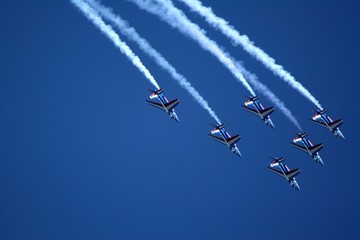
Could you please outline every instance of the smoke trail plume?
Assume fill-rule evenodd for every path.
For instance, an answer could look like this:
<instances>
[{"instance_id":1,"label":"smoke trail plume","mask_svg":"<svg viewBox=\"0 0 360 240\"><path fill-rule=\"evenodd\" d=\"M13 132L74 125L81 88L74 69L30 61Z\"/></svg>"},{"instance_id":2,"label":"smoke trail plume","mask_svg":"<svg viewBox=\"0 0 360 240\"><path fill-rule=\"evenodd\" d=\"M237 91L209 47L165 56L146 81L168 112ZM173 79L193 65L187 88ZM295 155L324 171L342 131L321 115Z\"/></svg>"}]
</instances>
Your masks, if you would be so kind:
<instances>
[{"instance_id":1,"label":"smoke trail plume","mask_svg":"<svg viewBox=\"0 0 360 240\"><path fill-rule=\"evenodd\" d=\"M160 89L159 85L151 74L148 70L142 63L138 56L135 55L125 42L123 42L112 28L112 27L106 24L95 10L90 7L87 3L82 0L70 0L75 6L79 8L84 15L85 16L105 34L122 53L126 55L133 64L133 65L137 67L150 82L158 89Z\"/></svg>"},{"instance_id":2,"label":"smoke trail plume","mask_svg":"<svg viewBox=\"0 0 360 240\"><path fill-rule=\"evenodd\" d=\"M248 53L262 63L270 70L290 85L290 86L298 91L305 97L313 103L320 109L322 109L321 105L317 99L299 82L287 71L280 65L275 62L275 60L266 53L260 48L254 45L254 44L246 35L242 35L232 26L225 20L215 15L211 8L203 6L199 0L177 0L186 4L191 10L205 18L205 19L210 25L216 29L221 31L224 35L231 39L236 45L240 44L243 48Z\"/></svg>"},{"instance_id":3,"label":"smoke trail plume","mask_svg":"<svg viewBox=\"0 0 360 240\"><path fill-rule=\"evenodd\" d=\"M279 98L265 85L257 80L257 76L254 74L248 71L241 65L237 65L238 67L243 73L250 83L256 90L261 92L263 93L265 97L267 97L269 101L273 103L294 125L301 131L302 131L302 129L299 123L295 117L293 116L291 112Z\"/></svg>"},{"instance_id":4,"label":"smoke trail plume","mask_svg":"<svg viewBox=\"0 0 360 240\"><path fill-rule=\"evenodd\" d=\"M145 0L130 0L138 5L142 9L154 14L158 15L161 19L169 24L174 28L176 28L185 35L189 36L199 43L202 48L210 52L217 57L220 62L240 81L253 96L255 96L255 93L251 86L248 83L241 72L236 66L233 60L228 53L224 52L217 43L210 39L205 35L203 30L197 25L193 23L185 16L183 12L176 8L170 1L160 0L156 2L160 4L157 4L153 1Z\"/></svg>"},{"instance_id":5,"label":"smoke trail plume","mask_svg":"<svg viewBox=\"0 0 360 240\"><path fill-rule=\"evenodd\" d=\"M107 20L113 23L120 31L124 35L129 39L133 41L148 55L155 60L155 62L172 76L179 84L182 87L189 92L190 95L211 115L218 124L221 124L220 120L217 116L215 112L211 109L208 103L183 75L179 74L175 68L157 51L151 46L149 42L140 36L134 28L129 26L129 24L118 15L115 15L111 9L103 6L98 2L94 0L86 0L89 4Z\"/></svg>"},{"instance_id":6,"label":"smoke trail plume","mask_svg":"<svg viewBox=\"0 0 360 240\"><path fill-rule=\"evenodd\" d=\"M207 37L202 29L193 23L179 10L174 7L171 2L164 0L155 0L151 1L147 0L130 0L138 5L142 9L159 16L162 20L186 35L192 38L199 43L202 47L215 55L224 65L228 67L231 72L237 77L240 76L245 79L242 73L246 74L248 79L255 88L260 91L292 122L293 122L296 127L301 128L297 120L280 100L263 84L258 81L255 75L245 70L245 68L228 54L222 51L218 45ZM256 95L250 87L252 95ZM224 64L223 60L226 60Z\"/></svg>"}]
</instances>

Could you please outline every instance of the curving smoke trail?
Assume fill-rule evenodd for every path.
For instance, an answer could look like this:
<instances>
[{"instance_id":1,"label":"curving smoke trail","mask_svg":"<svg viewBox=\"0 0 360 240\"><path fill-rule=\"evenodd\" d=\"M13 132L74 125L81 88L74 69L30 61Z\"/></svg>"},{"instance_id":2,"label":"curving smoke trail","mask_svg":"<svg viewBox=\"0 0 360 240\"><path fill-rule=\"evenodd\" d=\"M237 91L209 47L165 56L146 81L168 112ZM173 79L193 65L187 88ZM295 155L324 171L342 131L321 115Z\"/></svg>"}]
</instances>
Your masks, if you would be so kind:
<instances>
[{"instance_id":1,"label":"curving smoke trail","mask_svg":"<svg viewBox=\"0 0 360 240\"><path fill-rule=\"evenodd\" d=\"M202 48L210 52L217 57L220 62L240 81L253 96L255 96L255 92L246 80L240 70L236 67L235 63L228 53L224 52L217 43L210 39L205 35L203 30L197 25L193 23L185 16L183 12L178 9L173 5L171 1L159 0L155 1L143 0L128 0L133 2L138 5L138 7L151 13L158 15L161 19L169 24L174 28L176 28L185 35L189 36L199 43Z\"/></svg>"},{"instance_id":2,"label":"curving smoke trail","mask_svg":"<svg viewBox=\"0 0 360 240\"><path fill-rule=\"evenodd\" d=\"M82 0L70 0L88 19L90 21L104 33L122 53L126 55L133 64L133 65L137 67L150 82L158 89L160 89L159 85L146 67L142 63L138 56L134 54L130 48L128 47L126 43L121 40L117 34L112 28L112 27L106 24L99 15L94 9L90 7L88 3L87 3Z\"/></svg>"},{"instance_id":3,"label":"curving smoke trail","mask_svg":"<svg viewBox=\"0 0 360 240\"><path fill-rule=\"evenodd\" d=\"M275 62L275 60L266 53L260 48L254 45L254 44L246 35L242 35L232 26L224 19L219 17L213 12L211 8L202 5L201 1L197 0L177 0L184 3L193 11L198 14L205 18L205 19L210 25L216 29L221 31L224 35L231 39L236 45L240 44L244 50L254 57L259 61L266 67L290 85L290 86L298 91L305 97L313 103L320 109L322 109L321 105L317 99L299 82L287 71L280 65Z\"/></svg>"},{"instance_id":4,"label":"curving smoke trail","mask_svg":"<svg viewBox=\"0 0 360 240\"><path fill-rule=\"evenodd\" d=\"M173 5L171 1L165 0L128 0L135 3L140 8L158 16L165 22L177 29L185 35L190 37L199 43L201 47L215 55L235 76L238 80L243 79L248 84L242 74L246 74L248 79L255 88L263 93L293 124L301 130L301 128L297 120L281 101L263 84L258 81L256 76L248 71L239 63L217 45L217 43L207 37L202 29L197 25L193 23L178 9ZM251 91L249 90L254 97L256 95L250 86ZM241 82L245 85L243 81Z\"/></svg>"},{"instance_id":5,"label":"curving smoke trail","mask_svg":"<svg viewBox=\"0 0 360 240\"><path fill-rule=\"evenodd\" d=\"M179 74L175 68L157 51L150 45L150 43L139 35L134 28L129 26L129 24L118 15L115 15L110 8L105 7L95 0L86 0L90 5L106 19L114 24L120 31L124 35L129 39L133 41L148 55L155 60L156 63L165 70L178 82L180 86L187 90L192 97L203 107L218 124L222 124L220 120L216 114L210 107L208 103L183 75Z\"/></svg>"}]
</instances>

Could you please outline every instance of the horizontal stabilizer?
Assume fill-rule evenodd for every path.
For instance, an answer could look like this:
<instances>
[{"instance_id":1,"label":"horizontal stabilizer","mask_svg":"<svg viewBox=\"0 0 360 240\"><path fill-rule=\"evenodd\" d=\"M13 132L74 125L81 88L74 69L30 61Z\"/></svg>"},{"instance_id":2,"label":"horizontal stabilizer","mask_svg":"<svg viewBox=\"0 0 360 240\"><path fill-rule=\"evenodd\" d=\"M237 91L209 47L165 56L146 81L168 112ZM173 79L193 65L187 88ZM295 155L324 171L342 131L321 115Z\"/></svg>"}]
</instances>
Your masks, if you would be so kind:
<instances>
[{"instance_id":1,"label":"horizontal stabilizer","mask_svg":"<svg viewBox=\"0 0 360 240\"><path fill-rule=\"evenodd\" d=\"M150 95L150 99L152 99L157 98L159 94L160 94L165 90L162 89L158 89L160 90L148 90L153 93Z\"/></svg>"},{"instance_id":2,"label":"horizontal stabilizer","mask_svg":"<svg viewBox=\"0 0 360 240\"><path fill-rule=\"evenodd\" d=\"M259 99L259 97L258 96L254 96L250 97L251 96L246 96L244 97L248 99L248 101L255 101Z\"/></svg>"},{"instance_id":3,"label":"horizontal stabilizer","mask_svg":"<svg viewBox=\"0 0 360 240\"><path fill-rule=\"evenodd\" d=\"M274 107L271 107L260 111L260 113L262 116L264 118L269 115L275 110Z\"/></svg>"},{"instance_id":4,"label":"horizontal stabilizer","mask_svg":"<svg viewBox=\"0 0 360 240\"><path fill-rule=\"evenodd\" d=\"M209 125L214 127L214 129L210 132L214 133L212 132L216 133L219 132L220 129L224 129L225 125L225 124L216 125L212 124Z\"/></svg>"},{"instance_id":5,"label":"horizontal stabilizer","mask_svg":"<svg viewBox=\"0 0 360 240\"><path fill-rule=\"evenodd\" d=\"M294 138L293 141L295 143L300 143L298 142L302 143L303 142L303 138L301 137L296 137L298 138Z\"/></svg>"},{"instance_id":6,"label":"horizontal stabilizer","mask_svg":"<svg viewBox=\"0 0 360 240\"><path fill-rule=\"evenodd\" d=\"M342 123L343 125L343 121L344 120L341 119L337 120L329 124L329 125L333 131L336 127L339 127Z\"/></svg>"}]
</instances>

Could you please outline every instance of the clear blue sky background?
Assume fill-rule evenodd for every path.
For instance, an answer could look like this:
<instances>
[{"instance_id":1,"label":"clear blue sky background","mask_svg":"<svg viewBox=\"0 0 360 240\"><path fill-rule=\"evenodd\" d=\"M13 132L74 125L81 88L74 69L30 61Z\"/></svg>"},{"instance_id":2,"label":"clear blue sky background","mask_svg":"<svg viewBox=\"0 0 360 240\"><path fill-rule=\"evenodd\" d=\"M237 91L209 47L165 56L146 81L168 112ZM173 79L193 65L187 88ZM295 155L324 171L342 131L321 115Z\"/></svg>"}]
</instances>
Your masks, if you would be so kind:
<instances>
[{"instance_id":1,"label":"clear blue sky background","mask_svg":"<svg viewBox=\"0 0 360 240\"><path fill-rule=\"evenodd\" d=\"M248 93L216 59L154 16L140 10L129 1L103 1L124 17L190 81L208 101L232 134L240 133L242 138L238 145L243 155L242 160L207 136L214 122L184 90L131 42L121 36L139 56L164 89L167 98L179 98L181 102L176 110L182 123L178 124L162 112L145 104L151 85L112 44L68 1L7 1L2 3L0 17L0 239L225 239L357 239L359 235L359 219L360 213L358 140L359 38L359 7L357 1L204 1L239 30L247 35L288 70L315 95L333 118L344 118L342 129L347 141L338 139L325 129L311 123L309 119L315 106L250 57L240 48L234 48L227 39L209 27L201 18L190 13L184 5L176 3L193 20L206 29L209 36L221 44L264 82L286 103L314 143L322 142L325 146L321 153L325 166L318 165L307 155L290 146L293 131L298 130L277 110L272 117L277 129L273 130L240 107ZM285 156L291 168L301 167L301 173L297 178L302 190L298 192L265 168L271 161L268 156ZM263 105L270 106L269 102L263 97Z\"/></svg>"}]
</instances>

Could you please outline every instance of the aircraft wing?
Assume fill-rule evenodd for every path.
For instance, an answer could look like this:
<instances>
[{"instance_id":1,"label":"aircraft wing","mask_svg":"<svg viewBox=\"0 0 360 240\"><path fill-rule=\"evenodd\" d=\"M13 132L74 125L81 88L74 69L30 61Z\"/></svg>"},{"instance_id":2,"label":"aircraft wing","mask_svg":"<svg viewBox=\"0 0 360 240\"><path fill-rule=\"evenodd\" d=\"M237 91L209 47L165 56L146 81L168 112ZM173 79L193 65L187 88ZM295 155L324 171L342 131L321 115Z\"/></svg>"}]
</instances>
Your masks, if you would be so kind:
<instances>
[{"instance_id":1,"label":"aircraft wing","mask_svg":"<svg viewBox=\"0 0 360 240\"><path fill-rule=\"evenodd\" d=\"M271 167L267 167L269 170L278 175L284 178L286 178L282 172Z\"/></svg>"},{"instance_id":2,"label":"aircraft wing","mask_svg":"<svg viewBox=\"0 0 360 240\"><path fill-rule=\"evenodd\" d=\"M229 145L231 146L240 140L241 136L240 138L240 135L236 135L226 140Z\"/></svg>"},{"instance_id":3,"label":"aircraft wing","mask_svg":"<svg viewBox=\"0 0 360 240\"><path fill-rule=\"evenodd\" d=\"M274 107L271 107L260 111L260 115L261 114L263 118L269 115L275 110Z\"/></svg>"},{"instance_id":4,"label":"aircraft wing","mask_svg":"<svg viewBox=\"0 0 360 240\"><path fill-rule=\"evenodd\" d=\"M302 146L299 145L294 143L290 142L291 145L297 148L306 152L307 153L309 153L306 147Z\"/></svg>"},{"instance_id":5,"label":"aircraft wing","mask_svg":"<svg viewBox=\"0 0 360 240\"><path fill-rule=\"evenodd\" d=\"M166 111L163 105L159 103L154 102L149 100L146 100L146 102L153 106L162 110Z\"/></svg>"},{"instance_id":6,"label":"aircraft wing","mask_svg":"<svg viewBox=\"0 0 360 240\"><path fill-rule=\"evenodd\" d=\"M258 116L260 116L258 112L255 110L246 106L242 105L243 108L248 111Z\"/></svg>"},{"instance_id":7,"label":"aircraft wing","mask_svg":"<svg viewBox=\"0 0 360 240\"><path fill-rule=\"evenodd\" d=\"M288 172L286 172L286 175L288 179L292 179L290 178L294 177L300 173L300 169L295 169L293 170L292 170Z\"/></svg>"},{"instance_id":8,"label":"aircraft wing","mask_svg":"<svg viewBox=\"0 0 360 240\"><path fill-rule=\"evenodd\" d=\"M320 151L323 147L323 144L319 143L321 144L317 144L309 148L309 150L311 153L312 154L313 154Z\"/></svg>"},{"instance_id":9,"label":"aircraft wing","mask_svg":"<svg viewBox=\"0 0 360 240\"><path fill-rule=\"evenodd\" d=\"M209 136L215 140L216 140L221 143L222 143L227 146L228 146L228 143L226 141L219 137L209 134L208 133Z\"/></svg>"},{"instance_id":10,"label":"aircraft wing","mask_svg":"<svg viewBox=\"0 0 360 240\"><path fill-rule=\"evenodd\" d=\"M323 127L328 128L328 127L325 123L315 120L311 119L311 121Z\"/></svg>"},{"instance_id":11,"label":"aircraft wing","mask_svg":"<svg viewBox=\"0 0 360 240\"><path fill-rule=\"evenodd\" d=\"M165 104L165 106L167 110L168 111L173 110L171 109L175 108L175 106L179 104L179 100L177 99L174 100L169 102L170 103Z\"/></svg>"},{"instance_id":12,"label":"aircraft wing","mask_svg":"<svg viewBox=\"0 0 360 240\"><path fill-rule=\"evenodd\" d=\"M335 128L340 126L343 122L343 121L344 120L341 119L337 120L329 124L329 125L333 131L334 128L335 130Z\"/></svg>"}]
</instances>

